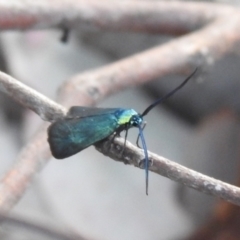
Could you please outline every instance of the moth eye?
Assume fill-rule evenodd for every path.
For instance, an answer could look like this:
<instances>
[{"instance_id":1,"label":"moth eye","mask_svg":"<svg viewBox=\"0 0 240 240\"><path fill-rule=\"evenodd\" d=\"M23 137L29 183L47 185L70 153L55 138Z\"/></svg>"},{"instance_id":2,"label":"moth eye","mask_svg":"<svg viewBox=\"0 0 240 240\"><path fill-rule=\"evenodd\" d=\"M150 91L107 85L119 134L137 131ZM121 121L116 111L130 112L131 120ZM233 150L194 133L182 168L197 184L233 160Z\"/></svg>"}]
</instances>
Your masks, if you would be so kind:
<instances>
[{"instance_id":1,"label":"moth eye","mask_svg":"<svg viewBox=\"0 0 240 240\"><path fill-rule=\"evenodd\" d=\"M139 117L137 116L132 116L130 120L130 125L136 127L139 125Z\"/></svg>"}]
</instances>

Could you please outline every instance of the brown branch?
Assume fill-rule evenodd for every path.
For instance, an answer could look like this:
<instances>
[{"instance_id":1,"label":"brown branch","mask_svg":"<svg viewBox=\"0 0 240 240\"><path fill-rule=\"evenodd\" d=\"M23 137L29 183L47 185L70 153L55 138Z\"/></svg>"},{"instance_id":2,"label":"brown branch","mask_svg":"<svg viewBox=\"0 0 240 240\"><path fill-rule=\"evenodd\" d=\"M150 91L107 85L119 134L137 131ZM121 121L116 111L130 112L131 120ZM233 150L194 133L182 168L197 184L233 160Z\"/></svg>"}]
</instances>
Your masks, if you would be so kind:
<instances>
[{"instance_id":1,"label":"brown branch","mask_svg":"<svg viewBox=\"0 0 240 240\"><path fill-rule=\"evenodd\" d=\"M30 143L23 151L19 157L19 161L5 176L2 180L0 187L0 202L1 210L5 211L11 208L21 196L34 175L36 171L40 170L43 165L45 165L50 156L49 148L46 142L46 128L43 128L34 139L34 144ZM194 189L214 195L240 206L240 188L234 186L209 177L187 168L180 165L157 155L149 152L149 157L153 164L150 166L150 170L156 173L174 180ZM108 156L118 161L121 161L138 167L140 166L140 162L144 157L142 150L127 142L123 157L122 155L122 149L124 146L124 139L115 139L113 145L112 141L103 141L96 144L98 150ZM49 108L49 101L47 100L46 102L42 101L42 108ZM36 92L29 89L29 91L24 93L25 94L29 93L31 98ZM57 103L54 107L56 112L58 112L62 109ZM19 93L19 88L16 88L16 96L22 96ZM33 97L38 98L38 93ZM35 162L31 160L35 158ZM1 73L0 77L3 76Z\"/></svg>"},{"instance_id":2,"label":"brown branch","mask_svg":"<svg viewBox=\"0 0 240 240\"><path fill-rule=\"evenodd\" d=\"M3 184L0 185L0 205L2 210L7 209L5 206L11 206L15 204L16 200L20 198L31 180L36 172L40 170L42 166L46 164L51 157L50 151L46 141L47 136L46 133L47 127L46 123L39 131L34 138L34 144L29 143L28 147L19 154L19 159L22 159L16 163L14 167L7 172L1 181ZM39 93L35 90L25 85L19 81L4 73L0 71L0 89L16 101L25 107L30 109L40 116L43 120L48 121L53 121L64 116L67 110L62 106L56 103L45 96Z\"/></svg>"},{"instance_id":3,"label":"brown branch","mask_svg":"<svg viewBox=\"0 0 240 240\"><path fill-rule=\"evenodd\" d=\"M227 54L234 52L235 54L240 53L237 49L240 49L240 9L237 15L233 15L226 21L225 17L216 21L202 29L193 33L176 39L159 46L124 59L95 70L82 73L71 78L61 87L59 95L59 101L64 105L68 107L75 105L93 104L109 95L133 86L145 83L153 79L162 77L172 73L181 73L186 75L191 73L195 67L199 67L199 69L209 68L213 64Z\"/></svg>"},{"instance_id":4,"label":"brown branch","mask_svg":"<svg viewBox=\"0 0 240 240\"><path fill-rule=\"evenodd\" d=\"M38 132L34 137L32 141L27 144L20 153L15 163L10 170L5 173L1 180L0 187L0 211L6 211L11 209L18 201L22 196L33 179L36 173L40 171L47 163L51 157L51 155L47 141L46 142L47 136L47 125L44 125ZM61 109L55 109L58 111Z\"/></svg>"},{"instance_id":5,"label":"brown branch","mask_svg":"<svg viewBox=\"0 0 240 240\"><path fill-rule=\"evenodd\" d=\"M152 163L149 170L158 174L185 185L186 186L208 194L214 195L232 203L236 205L240 206L240 188L226 183L215 179L190 169L156 154L152 153L148 151L149 158ZM122 156L122 150L124 146L124 139L120 138L116 138L113 145L111 140L101 142L96 144L96 148L105 155L117 161L120 161L126 164L131 164L138 168L141 164L141 160L145 159L144 158L143 150L141 150L132 144L128 142L124 151L124 156Z\"/></svg>"},{"instance_id":6,"label":"brown branch","mask_svg":"<svg viewBox=\"0 0 240 240\"><path fill-rule=\"evenodd\" d=\"M211 21L202 29L194 33L173 41L94 71L90 71L76 76L69 80L61 89L59 100L65 106L70 106L75 104L84 105L94 105L100 100L109 95L133 85L139 85L159 76L164 76L172 72L178 72L185 73L190 71L193 66L207 66L212 64L227 53L236 50L240 42L240 16L239 11L214 5L202 4L197 3L193 4L185 3L180 4L176 3L160 3L162 8L152 7L159 13L168 6L170 11L173 6L179 6L180 9L175 9L177 18L175 20L181 16L181 11L185 12L188 9L190 21L195 19L194 28L201 26L205 22ZM35 173L41 169L46 163L50 155L49 149L46 139L46 127L45 130L40 131L22 151L17 160L17 162L7 174L3 178L0 185L0 209L5 210L10 209L20 199ZM177 181L185 183L187 186L216 195L234 203L239 205L239 189L235 187L221 182L179 166L163 159L151 153L151 158L154 164L151 168L151 170ZM124 25L123 18L119 17L111 22L106 16L114 16L118 10L118 14L126 10L129 2L117 3L106 12L107 2L101 5L95 2L73 1L77 5L72 5L72 9L74 14L78 11L81 5L83 13L91 13L95 17L77 20L84 22L84 21L102 28L126 29L127 24ZM127 18L126 19L140 23L137 25L142 25L151 30L151 24L140 21L144 15L143 13L139 14L138 2L134 2L135 12L133 10L128 12L129 16L133 15L137 19ZM5 27L13 26L21 28L22 25L16 25L16 16L20 17L17 10L12 12L5 9L6 14L10 14L8 23ZM64 18L53 23L46 16L42 21L35 18L34 21L43 27L57 26ZM130 157L138 160L143 158L139 149L133 149L129 143L125 153L133 151L129 157L126 153L125 159ZM57 113L64 114L65 109L53 104L50 108ZM170 24L167 13L165 13L165 19L159 18L159 26L164 26L165 23ZM44 98L41 101L42 107L48 110L40 110L42 116L49 111L49 102L45 107ZM36 111L34 112L39 112L35 107L29 106L28 97L18 100ZM59 5L55 5L56 9L51 9L54 14L59 11ZM185 31L193 29L186 21L186 26ZM12 95L18 96L22 94L13 93L20 88L14 88ZM29 4L27 9L22 6L25 11L36 11L36 9L29 9ZM47 2L41 1L43 11ZM134 30L140 27L132 27L135 23L127 29ZM54 116L50 114L45 119L51 120ZM96 19L101 18L106 20L99 23ZM180 22L177 26L182 31L183 27ZM73 4L72 1L61 1L67 4ZM98 10L99 6L105 7L105 10ZM159 31L164 31L163 27L159 27ZM70 9L63 5L67 12ZM0 26L3 21L0 15ZM24 26L29 27L34 25L27 24ZM100 148L104 153L104 146ZM0 13L3 9L0 5ZM29 94L28 90L23 94ZM226 13L221 16L220 12ZM84 9L87 5L88 9ZM92 13L97 13L96 16ZM70 20L67 18L66 22Z\"/></svg>"},{"instance_id":7,"label":"brown branch","mask_svg":"<svg viewBox=\"0 0 240 240\"><path fill-rule=\"evenodd\" d=\"M161 33L182 34L199 28L217 18L230 15L237 12L233 7L207 3L166 2L148 2L126 1L122 2L118 1L115 2L103 0L56 0L49 1L45 0L25 1L18 0L17 4L12 0L0 2L0 29L20 29L39 28L68 27L70 28L82 26L92 26L102 29L115 30L152 32L153 33Z\"/></svg>"},{"instance_id":8,"label":"brown branch","mask_svg":"<svg viewBox=\"0 0 240 240\"><path fill-rule=\"evenodd\" d=\"M52 121L65 115L65 111L67 111L60 105L59 105L53 101L41 94L27 86L8 75L2 72L0 72L0 88L2 92L4 92L10 97L18 102L23 106L30 109L40 116L41 119L47 121Z\"/></svg>"}]
</instances>

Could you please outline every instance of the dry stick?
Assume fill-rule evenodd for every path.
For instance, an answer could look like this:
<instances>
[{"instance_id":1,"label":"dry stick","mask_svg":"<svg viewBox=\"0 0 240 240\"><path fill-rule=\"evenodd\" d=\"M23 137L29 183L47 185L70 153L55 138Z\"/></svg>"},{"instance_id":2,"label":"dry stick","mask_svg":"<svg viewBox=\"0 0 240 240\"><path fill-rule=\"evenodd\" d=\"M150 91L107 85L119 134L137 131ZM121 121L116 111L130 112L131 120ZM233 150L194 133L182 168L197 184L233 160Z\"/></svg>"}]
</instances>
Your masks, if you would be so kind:
<instances>
[{"instance_id":1,"label":"dry stick","mask_svg":"<svg viewBox=\"0 0 240 240\"><path fill-rule=\"evenodd\" d=\"M25 107L30 109L40 116L40 118L46 121L52 121L65 115L66 111L62 106L56 103L45 96L39 93L35 90L18 81L10 76L2 72L1 73L0 77L1 75L0 88L2 92L4 92L10 97Z\"/></svg>"},{"instance_id":2,"label":"dry stick","mask_svg":"<svg viewBox=\"0 0 240 240\"><path fill-rule=\"evenodd\" d=\"M231 13L231 17L216 18L213 23L204 29L195 33L153 49L92 72L83 74L75 77L65 84L60 97L61 102L68 106L73 104L88 105L96 104L96 102L110 94L123 89L131 85L136 85L148 81L153 77L166 75L171 72L175 71L187 71L191 66L205 62L209 64L222 57L226 53L234 50L240 41L239 31L240 27L240 14ZM12 168L3 178L0 185L0 210L9 210L20 199L36 172L40 170L46 163L50 155L49 148L46 139L46 131L41 132L23 149L17 160L17 162ZM239 204L239 194L237 188L218 181L214 183L223 188L210 189L206 186L213 184L207 176L205 179L205 185L200 183L203 175L194 173L185 184L200 191L204 190L223 198L236 204ZM154 162L154 166L151 170L161 173L170 171L173 174L172 179L176 180L181 182L185 174L193 173L191 170L184 172L187 168L182 167L181 172L181 177L178 173L179 166L169 161L165 165L161 163L156 155L151 155L151 158ZM141 154L139 149L134 149L135 154ZM224 193L228 185L228 195ZM129 144L126 150L128 152L131 148ZM42 102L42 107L49 107ZM65 110L56 109L57 113L59 111ZM238 196L238 198L235 198L235 192ZM14 91L20 90L17 87ZM16 91L15 96L19 95Z\"/></svg>"},{"instance_id":3,"label":"dry stick","mask_svg":"<svg viewBox=\"0 0 240 240\"><path fill-rule=\"evenodd\" d=\"M46 0L38 0L33 1L29 0L18 0L16 5L16 0L0 1L0 29L14 29L45 28L62 27L66 28L68 26L71 28L82 26L92 26L97 28L117 31L122 30L147 32L156 33L170 33L176 35L192 31L205 25L214 19L226 15L231 16L232 12L236 12L234 7L210 3L205 3L169 2L117 1L113 4L111 0L94 0L55 0L50 1Z\"/></svg>"},{"instance_id":4,"label":"dry stick","mask_svg":"<svg viewBox=\"0 0 240 240\"><path fill-rule=\"evenodd\" d=\"M214 195L232 203L240 206L240 188L226 183L197 172L165 158L156 154L152 153L148 151L149 158L152 163L149 167L149 170L163 176L197 190L209 194ZM128 142L126 146L126 152L124 149L124 156L122 156L122 149L124 146L124 139L116 138L113 145L111 139L106 141L100 142L96 144L96 148L105 155L117 161L119 161L139 167L143 158L144 160L144 152L132 144Z\"/></svg>"},{"instance_id":5,"label":"dry stick","mask_svg":"<svg viewBox=\"0 0 240 240\"><path fill-rule=\"evenodd\" d=\"M48 160L51 156L49 149L46 143L46 130L47 124L45 124L37 134L34 138L34 144L28 144L27 151L22 150L24 151L17 157L23 161L18 161L13 168L8 171L1 181L0 190L0 200L1 210L5 210L4 206L12 206L16 201L22 194L27 187L31 179L39 168L45 165ZM62 106L49 99L45 96L41 94L20 82L8 75L0 71L0 89L25 107L29 108L40 116L44 120L48 121L52 121L65 115L66 109Z\"/></svg>"},{"instance_id":6,"label":"dry stick","mask_svg":"<svg viewBox=\"0 0 240 240\"><path fill-rule=\"evenodd\" d=\"M149 153L149 159L153 162L149 169L154 172L190 187L222 198L235 204L240 205L240 188L231 185L209 177L187 168L150 152ZM105 141L95 144L98 150L113 159L139 167L140 160L144 158L143 151L128 142L127 142L123 157L121 151L124 145L124 139L115 139L114 144L110 141ZM28 99L24 105L31 105L32 102L41 102L41 107L45 109L46 113L49 106L49 102L53 102L52 101L9 76L0 72L0 81L9 90L15 92L15 96L19 96L19 102L22 101L22 93L24 93L24 99ZM29 179L25 179L18 182L10 181L12 180L30 174L25 172L25 166L18 165L11 170L5 178L4 182L7 187L10 187L14 194L14 197L19 196L19 189L26 188L29 183ZM37 170L41 167L49 157L49 155L38 155L38 162L28 161L29 156L24 156L24 150L21 157L24 160L28 170L32 168L32 176L35 172L35 164L37 164ZM35 155L38 151L39 147L42 148L42 145L47 145L43 142L39 141L38 145L35 140L35 145L32 145L31 153ZM63 110L63 108L57 104L54 104L49 108L54 111L59 112ZM45 131L41 131L37 136L38 140L44 139L40 134L45 135ZM9 84L10 81L4 81L7 79L11 79L11 85L21 86L13 89ZM11 195L7 195L9 200L13 200ZM50 152L46 148L43 153ZM39 100L37 101L31 101L32 98ZM0 194L1 198L0 199L1 200L4 195ZM1 191L6 189L1 187ZM35 109L35 106L31 107Z\"/></svg>"}]
</instances>

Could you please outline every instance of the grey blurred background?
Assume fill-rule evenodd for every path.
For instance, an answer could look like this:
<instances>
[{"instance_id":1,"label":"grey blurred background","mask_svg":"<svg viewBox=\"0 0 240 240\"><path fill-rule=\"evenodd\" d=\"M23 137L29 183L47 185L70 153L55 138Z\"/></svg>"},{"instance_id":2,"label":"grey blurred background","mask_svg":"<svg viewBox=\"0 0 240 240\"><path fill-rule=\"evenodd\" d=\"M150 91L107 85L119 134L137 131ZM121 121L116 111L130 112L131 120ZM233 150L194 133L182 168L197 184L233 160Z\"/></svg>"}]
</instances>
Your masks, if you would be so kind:
<instances>
[{"instance_id":1,"label":"grey blurred background","mask_svg":"<svg viewBox=\"0 0 240 240\"><path fill-rule=\"evenodd\" d=\"M121 240L165 240L182 239L207 220L211 214L217 199L184 187L163 177L150 173L150 183L149 196L145 196L144 174L142 170L113 161L98 153L93 146L76 155L62 161L53 159L37 177L23 198L12 212L32 221L78 232L90 239ZM202 72L183 89L165 103L152 111L146 119L148 124L145 130L145 136L149 150L200 172L236 185L239 166L239 137L240 85L239 81L240 69L240 56L230 55L210 67L207 72ZM91 30L71 31L69 41L65 44L59 41L62 31L47 31L9 32L0 33L1 69L54 100L59 86L72 75L102 66L119 59L169 40L170 36L153 36L141 34L100 32ZM42 123L38 116L26 109L21 108L1 94L0 99L1 110L0 113L0 135L1 157L0 170L2 174L10 168L20 149L27 142ZM137 88L132 88L111 97L100 103L99 107L120 107L133 108L140 112L156 99L177 86L187 76L170 76L163 79L156 79L150 84ZM137 132L132 129L129 140L135 143Z\"/></svg>"}]
</instances>

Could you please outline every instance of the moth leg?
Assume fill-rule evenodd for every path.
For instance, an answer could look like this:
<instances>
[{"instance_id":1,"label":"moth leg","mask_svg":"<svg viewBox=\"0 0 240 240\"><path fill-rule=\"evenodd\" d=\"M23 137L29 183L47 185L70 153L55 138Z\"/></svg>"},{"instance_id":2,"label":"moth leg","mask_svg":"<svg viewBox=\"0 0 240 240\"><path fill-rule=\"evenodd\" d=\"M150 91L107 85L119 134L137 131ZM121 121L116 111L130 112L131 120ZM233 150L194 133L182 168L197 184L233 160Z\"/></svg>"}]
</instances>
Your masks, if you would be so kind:
<instances>
[{"instance_id":1,"label":"moth leg","mask_svg":"<svg viewBox=\"0 0 240 240\"><path fill-rule=\"evenodd\" d=\"M111 141L110 144L112 144L116 137L119 137L121 135L117 132L114 132L111 137Z\"/></svg>"},{"instance_id":2,"label":"moth leg","mask_svg":"<svg viewBox=\"0 0 240 240\"><path fill-rule=\"evenodd\" d=\"M114 144L113 143L116 137L120 137L120 135L121 131L116 131L112 134L110 144Z\"/></svg>"},{"instance_id":3,"label":"moth leg","mask_svg":"<svg viewBox=\"0 0 240 240\"><path fill-rule=\"evenodd\" d=\"M141 159L138 163L139 168L144 169L145 169L145 158L143 159ZM153 160L151 159L149 159L149 166L152 167L153 165Z\"/></svg>"},{"instance_id":4,"label":"moth leg","mask_svg":"<svg viewBox=\"0 0 240 240\"><path fill-rule=\"evenodd\" d=\"M124 143L123 147L120 153L120 157L121 157L123 156L126 145L126 142L128 134L128 129L129 129L127 125L125 126L124 127L124 128L115 132L113 135L112 139L111 140L111 145L116 137L120 137L120 133L124 130L125 130ZM123 162L126 164L129 162L125 161Z\"/></svg>"},{"instance_id":5,"label":"moth leg","mask_svg":"<svg viewBox=\"0 0 240 240\"><path fill-rule=\"evenodd\" d=\"M139 141L140 135L139 133L136 141L136 143L137 147L142 149L143 148L139 145ZM143 124L142 131L143 131L147 123L146 124L146 120Z\"/></svg>"},{"instance_id":6,"label":"moth leg","mask_svg":"<svg viewBox=\"0 0 240 240\"><path fill-rule=\"evenodd\" d=\"M124 143L121 153L121 157L122 157L126 146L126 142L128 134L128 129L126 126L125 133ZM126 163L125 162L125 164L126 164Z\"/></svg>"}]
</instances>

